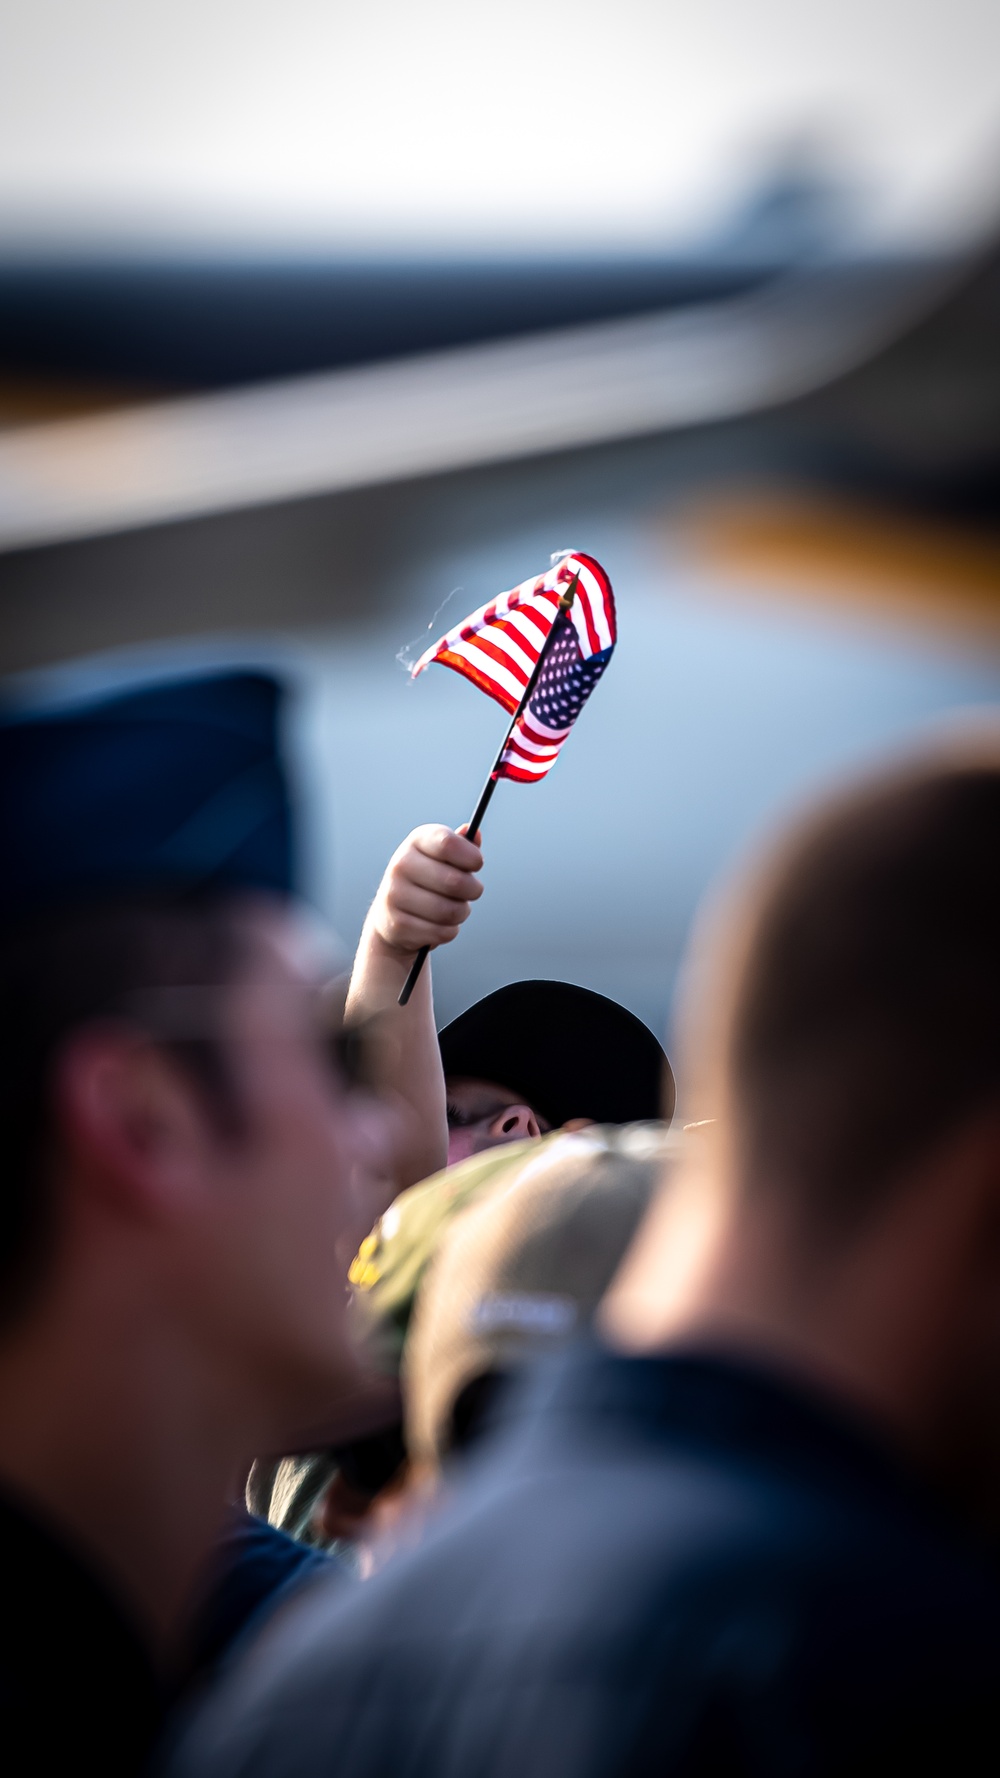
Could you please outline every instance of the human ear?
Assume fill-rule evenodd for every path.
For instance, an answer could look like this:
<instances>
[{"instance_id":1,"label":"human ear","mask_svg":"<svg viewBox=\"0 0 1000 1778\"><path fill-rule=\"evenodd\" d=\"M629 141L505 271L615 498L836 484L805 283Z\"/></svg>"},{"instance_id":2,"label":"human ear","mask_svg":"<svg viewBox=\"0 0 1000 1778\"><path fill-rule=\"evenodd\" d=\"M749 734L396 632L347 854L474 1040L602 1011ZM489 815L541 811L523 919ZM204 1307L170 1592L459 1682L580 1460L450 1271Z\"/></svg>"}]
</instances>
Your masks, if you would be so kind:
<instances>
[{"instance_id":1,"label":"human ear","mask_svg":"<svg viewBox=\"0 0 1000 1778\"><path fill-rule=\"evenodd\" d=\"M201 1169L205 1137L204 1120L194 1092L170 1058L141 1032L109 1024L76 1032L63 1047L57 1059L54 1085L55 1111L60 1147L74 1175L90 1193L136 1216L151 1217L194 1188Z\"/></svg>"}]
</instances>

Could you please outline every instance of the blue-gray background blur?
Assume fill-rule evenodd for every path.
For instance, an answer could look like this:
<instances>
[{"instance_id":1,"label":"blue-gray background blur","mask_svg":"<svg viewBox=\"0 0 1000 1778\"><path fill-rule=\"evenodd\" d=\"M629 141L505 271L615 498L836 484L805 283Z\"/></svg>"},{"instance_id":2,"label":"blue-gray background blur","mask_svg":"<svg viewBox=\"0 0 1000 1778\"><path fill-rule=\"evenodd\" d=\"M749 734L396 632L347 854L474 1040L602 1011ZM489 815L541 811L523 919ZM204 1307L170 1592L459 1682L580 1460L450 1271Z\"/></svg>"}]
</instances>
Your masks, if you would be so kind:
<instances>
[{"instance_id":1,"label":"blue-gray background blur","mask_svg":"<svg viewBox=\"0 0 1000 1778\"><path fill-rule=\"evenodd\" d=\"M953 714L1000 702L1000 437L984 409L1000 363L1000 307L993 236L1000 205L1000 35L995 8L976 0L799 8L768 0L520 8L233 6L220 0L136 9L94 0L8 3L0 81L0 662L15 693L63 696L189 662L277 659L302 688L291 744L301 765L310 895L352 946L386 857L414 823L467 818L503 727L500 709L441 669L410 683L403 662L471 608L546 566L552 550L579 546L605 562L619 599L620 644L612 666L547 782L499 789L486 833L488 895L435 973L442 1016L510 978L549 974L600 988L664 1029L692 916L704 889L770 824L829 780ZM795 278L833 279L844 266L901 295L898 327L836 371L711 413L581 433L575 443L477 452L343 485L317 474L207 501L180 493L116 515L116 488L64 497L47 463L90 462L98 424L137 412L152 435L170 404L268 384L295 403L310 377L445 350L660 312L711 318ZM751 491L767 500L834 495L838 517L768 551L692 548L688 509Z\"/></svg>"}]
</instances>

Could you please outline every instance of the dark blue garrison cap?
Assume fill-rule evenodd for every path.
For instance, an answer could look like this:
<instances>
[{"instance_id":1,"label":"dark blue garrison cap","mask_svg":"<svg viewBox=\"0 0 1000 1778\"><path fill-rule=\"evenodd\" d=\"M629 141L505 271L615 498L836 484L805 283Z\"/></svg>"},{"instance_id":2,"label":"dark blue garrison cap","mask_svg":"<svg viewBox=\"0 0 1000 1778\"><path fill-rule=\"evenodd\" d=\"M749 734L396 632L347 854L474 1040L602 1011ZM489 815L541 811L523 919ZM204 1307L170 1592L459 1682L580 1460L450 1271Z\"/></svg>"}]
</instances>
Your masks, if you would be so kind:
<instances>
[{"instance_id":1,"label":"dark blue garrison cap","mask_svg":"<svg viewBox=\"0 0 1000 1778\"><path fill-rule=\"evenodd\" d=\"M280 686L268 674L229 672L160 683L62 711L0 717L0 917L9 918L43 909L124 894L232 887L291 893L295 887L290 792L279 749Z\"/></svg>"}]
</instances>

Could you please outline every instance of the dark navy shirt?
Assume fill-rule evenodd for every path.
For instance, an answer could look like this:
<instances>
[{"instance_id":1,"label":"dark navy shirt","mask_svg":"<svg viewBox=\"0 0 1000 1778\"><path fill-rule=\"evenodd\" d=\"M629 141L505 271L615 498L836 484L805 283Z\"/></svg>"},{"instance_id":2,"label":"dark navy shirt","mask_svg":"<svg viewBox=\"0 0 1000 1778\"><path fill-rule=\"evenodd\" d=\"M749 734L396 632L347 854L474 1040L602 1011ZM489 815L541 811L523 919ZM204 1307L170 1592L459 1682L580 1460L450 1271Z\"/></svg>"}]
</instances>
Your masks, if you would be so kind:
<instances>
[{"instance_id":1,"label":"dark navy shirt","mask_svg":"<svg viewBox=\"0 0 1000 1778\"><path fill-rule=\"evenodd\" d=\"M586 1347L546 1380L468 1477L456 1507L420 1548L347 1597L322 1588L231 1677L182 1742L171 1776L178 1778L592 1778L714 1773L766 1775L980 1773L1000 1771L1000 1580L988 1555L868 1429L787 1378L704 1354L630 1360Z\"/></svg>"},{"instance_id":2,"label":"dark navy shirt","mask_svg":"<svg viewBox=\"0 0 1000 1778\"><path fill-rule=\"evenodd\" d=\"M294 1541L292 1537L239 1506L232 1508L226 1529L216 1545L201 1599L197 1603L186 1642L184 1685L209 1679L222 1661L229 1658L242 1637L256 1632L268 1614L286 1602L299 1586L324 1575L350 1578L346 1565L336 1557Z\"/></svg>"},{"instance_id":3,"label":"dark navy shirt","mask_svg":"<svg viewBox=\"0 0 1000 1778\"><path fill-rule=\"evenodd\" d=\"M237 1509L217 1546L205 1590L188 1637L184 1671L167 1686L157 1674L147 1642L126 1609L78 1552L37 1518L31 1508L3 1492L0 1499L0 1765L5 1770L64 1775L86 1768L105 1778L126 1778L144 1769L168 1710L196 1683L202 1686L242 1639L258 1629L270 1613L312 1576L347 1572L334 1559L299 1545L276 1529Z\"/></svg>"}]
</instances>

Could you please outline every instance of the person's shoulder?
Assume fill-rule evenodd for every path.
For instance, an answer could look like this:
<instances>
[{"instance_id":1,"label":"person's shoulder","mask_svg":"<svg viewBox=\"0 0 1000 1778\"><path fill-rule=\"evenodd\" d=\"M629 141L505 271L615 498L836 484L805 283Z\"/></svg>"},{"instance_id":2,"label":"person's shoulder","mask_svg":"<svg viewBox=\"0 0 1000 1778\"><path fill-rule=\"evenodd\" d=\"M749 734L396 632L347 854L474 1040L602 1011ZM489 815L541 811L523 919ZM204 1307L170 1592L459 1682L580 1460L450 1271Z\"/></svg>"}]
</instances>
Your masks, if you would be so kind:
<instances>
[{"instance_id":1,"label":"person's shoulder","mask_svg":"<svg viewBox=\"0 0 1000 1778\"><path fill-rule=\"evenodd\" d=\"M367 1587L340 1584L333 1574L313 1581L309 1588L277 1611L258 1634L247 1642L206 1694L178 1710L155 1767L155 1778L221 1778L230 1773L292 1774L327 1770L331 1762L322 1749L342 1747L351 1725L359 1668L364 1663L365 1639L356 1616L366 1617Z\"/></svg>"},{"instance_id":2,"label":"person's shoulder","mask_svg":"<svg viewBox=\"0 0 1000 1778\"><path fill-rule=\"evenodd\" d=\"M526 1776L538 1769L518 1738L534 1721L537 1734L586 1732L615 1756L592 1770L639 1771L641 1747L695 1746L707 1723L729 1720L737 1736L802 1734L814 1744L841 1731L891 1739L924 1708L909 1675L938 1675L928 1700L943 1723L978 1722L1000 1654L1000 1596L990 1571L919 1510L904 1510L888 1476L883 1493L860 1452L857 1489L847 1484L853 1458L842 1450L843 1477L830 1474L841 1440L830 1434L830 1465L811 1461L807 1472L731 1433L737 1398L750 1414L749 1383L680 1366L624 1359L585 1349L538 1379L494 1447L471 1460L452 1502L420 1546L358 1588L315 1596L254 1652L203 1726L183 1778L279 1773L288 1778L326 1771L335 1756L343 1778L386 1770L413 1738L428 1748L420 1774L494 1769ZM722 1439L715 1420L728 1399L730 1441ZM495 1738L505 1738L503 1761L490 1765Z\"/></svg>"},{"instance_id":3,"label":"person's shoulder","mask_svg":"<svg viewBox=\"0 0 1000 1778\"><path fill-rule=\"evenodd\" d=\"M628 1486L638 1467L631 1457L618 1474L604 1463L581 1464L573 1492L558 1468L483 1473L419 1549L352 1589L319 1588L255 1645L194 1726L170 1778L312 1777L336 1762L343 1775L383 1772L412 1740L426 1748L414 1771L452 1774L473 1764L492 1771L491 1735L504 1738L506 1751L495 1770L541 1771L522 1735L588 1732L599 1751L593 1771L641 1772L650 1747L660 1771L725 1728L734 1772L754 1739L802 1741L818 1758L827 1742L865 1771L864 1748L889 1749L947 1733L961 1742L967 1726L983 1724L1000 1650L999 1594L975 1564L902 1528L896 1537L861 1537L853 1515L762 1489L754 1476L725 1464L651 1465L637 1494Z\"/></svg>"}]
</instances>

